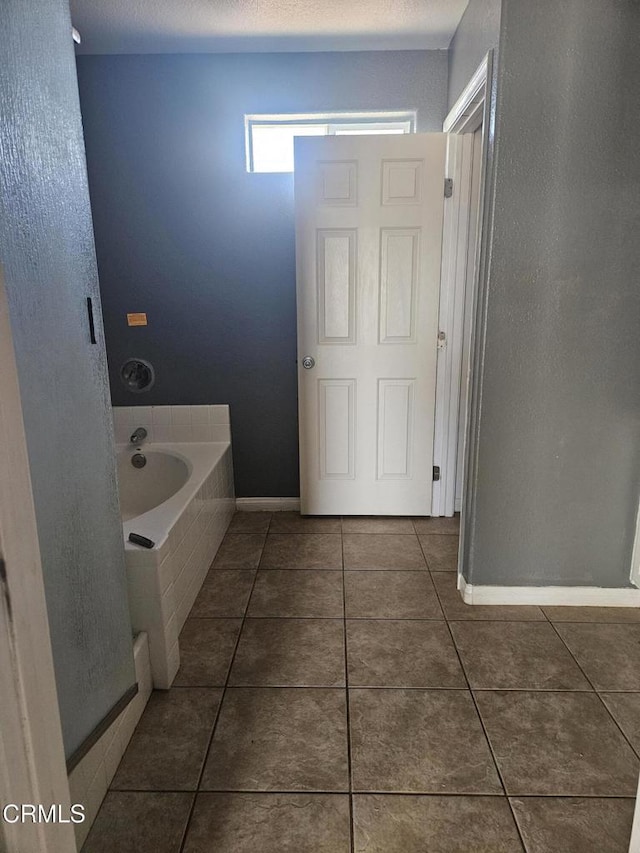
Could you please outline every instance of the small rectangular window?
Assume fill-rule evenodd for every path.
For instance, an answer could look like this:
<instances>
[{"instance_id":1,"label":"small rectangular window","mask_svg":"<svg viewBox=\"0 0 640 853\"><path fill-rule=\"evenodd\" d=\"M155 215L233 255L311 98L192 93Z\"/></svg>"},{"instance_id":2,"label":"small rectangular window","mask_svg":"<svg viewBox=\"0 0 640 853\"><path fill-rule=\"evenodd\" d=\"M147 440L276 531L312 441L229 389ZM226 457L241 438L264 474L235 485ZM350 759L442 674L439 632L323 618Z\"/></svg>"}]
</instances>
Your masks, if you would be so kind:
<instances>
[{"instance_id":1,"label":"small rectangular window","mask_svg":"<svg viewBox=\"0 0 640 853\"><path fill-rule=\"evenodd\" d=\"M416 118L415 112L378 112L374 113L348 113L281 115L245 115L247 172L292 172L294 168L294 137L301 136L395 134L415 132Z\"/></svg>"}]
</instances>

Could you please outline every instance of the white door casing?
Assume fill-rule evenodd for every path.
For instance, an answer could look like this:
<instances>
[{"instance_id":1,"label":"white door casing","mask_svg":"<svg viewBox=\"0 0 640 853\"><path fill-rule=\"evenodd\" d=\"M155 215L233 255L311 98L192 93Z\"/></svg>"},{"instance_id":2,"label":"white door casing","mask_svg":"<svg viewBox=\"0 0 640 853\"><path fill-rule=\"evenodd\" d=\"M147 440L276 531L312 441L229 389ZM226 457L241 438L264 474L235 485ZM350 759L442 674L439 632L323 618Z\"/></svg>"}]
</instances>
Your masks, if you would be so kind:
<instances>
[{"instance_id":1,"label":"white door casing","mask_svg":"<svg viewBox=\"0 0 640 853\"><path fill-rule=\"evenodd\" d=\"M431 507L438 310L444 193L445 134L409 134L392 136L303 138L296 140L295 168L301 512L308 514L430 515ZM310 370L302 366L306 356L316 362Z\"/></svg>"},{"instance_id":2,"label":"white door casing","mask_svg":"<svg viewBox=\"0 0 640 853\"><path fill-rule=\"evenodd\" d=\"M439 316L439 331L443 339L438 350L434 436L434 460L441 470L441 478L433 483L432 516L450 516L454 514L457 456L456 431L461 400L460 386L461 364L463 352L463 328L465 320L465 284L472 157L472 134L447 134L446 176L453 181L453 194L445 200L444 207Z\"/></svg>"}]
</instances>

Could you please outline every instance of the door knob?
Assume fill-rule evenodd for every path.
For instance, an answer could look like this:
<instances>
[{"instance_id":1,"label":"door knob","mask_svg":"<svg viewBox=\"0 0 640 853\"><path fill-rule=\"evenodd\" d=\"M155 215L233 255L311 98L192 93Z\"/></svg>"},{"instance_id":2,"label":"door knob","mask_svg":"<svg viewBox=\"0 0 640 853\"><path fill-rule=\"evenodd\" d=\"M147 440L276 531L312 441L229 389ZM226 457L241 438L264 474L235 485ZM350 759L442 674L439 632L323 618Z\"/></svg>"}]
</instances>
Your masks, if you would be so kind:
<instances>
[{"instance_id":1,"label":"door knob","mask_svg":"<svg viewBox=\"0 0 640 853\"><path fill-rule=\"evenodd\" d=\"M302 365L304 369L312 369L315 365L315 361L313 357L309 356L305 356L302 360Z\"/></svg>"}]
</instances>

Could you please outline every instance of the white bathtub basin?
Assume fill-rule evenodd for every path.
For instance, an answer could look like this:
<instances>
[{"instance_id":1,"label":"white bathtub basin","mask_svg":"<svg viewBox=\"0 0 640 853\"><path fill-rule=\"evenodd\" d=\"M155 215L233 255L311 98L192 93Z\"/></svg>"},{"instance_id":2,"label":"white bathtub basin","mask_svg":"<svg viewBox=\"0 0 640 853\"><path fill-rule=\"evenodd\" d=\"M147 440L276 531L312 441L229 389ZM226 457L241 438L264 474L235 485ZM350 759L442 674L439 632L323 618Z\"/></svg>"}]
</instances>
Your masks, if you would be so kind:
<instances>
[{"instance_id":1,"label":"white bathtub basin","mask_svg":"<svg viewBox=\"0 0 640 853\"><path fill-rule=\"evenodd\" d=\"M144 631L148 634L153 680L155 688L168 689L179 667L179 647L178 636L199 591L235 510L231 446L229 442L143 444L142 451L147 458L147 465L139 470L130 465L136 448L122 445L118 447L118 472L121 500L130 612L134 632ZM127 540L132 531L154 541L154 547L148 550Z\"/></svg>"},{"instance_id":2,"label":"white bathtub basin","mask_svg":"<svg viewBox=\"0 0 640 853\"><path fill-rule=\"evenodd\" d=\"M145 550L127 541L130 532L138 533L154 541L157 550L161 548L178 519L183 515L206 480L230 446L229 442L207 443L175 443L142 445L142 452L148 457L171 457L167 459L154 458L154 472L149 479L149 491L144 495L135 495L135 489L144 484L143 478L136 477L140 472L144 475L146 468L136 470L130 463L130 458L137 451L129 446L118 448L118 473L123 511L123 531L127 550ZM143 511L137 514L130 514L131 510L139 506ZM185 467L188 474L183 481ZM154 488L160 490L154 497ZM148 508L144 509L144 503L148 501ZM125 508L129 510L125 519Z\"/></svg>"},{"instance_id":3,"label":"white bathtub basin","mask_svg":"<svg viewBox=\"0 0 640 853\"><path fill-rule=\"evenodd\" d=\"M137 451L133 450L119 452L117 463L121 513L123 523L146 513L163 503L178 492L186 484L191 472L192 467L188 460L172 451L142 450L147 461L143 468L134 467L131 460Z\"/></svg>"}]
</instances>

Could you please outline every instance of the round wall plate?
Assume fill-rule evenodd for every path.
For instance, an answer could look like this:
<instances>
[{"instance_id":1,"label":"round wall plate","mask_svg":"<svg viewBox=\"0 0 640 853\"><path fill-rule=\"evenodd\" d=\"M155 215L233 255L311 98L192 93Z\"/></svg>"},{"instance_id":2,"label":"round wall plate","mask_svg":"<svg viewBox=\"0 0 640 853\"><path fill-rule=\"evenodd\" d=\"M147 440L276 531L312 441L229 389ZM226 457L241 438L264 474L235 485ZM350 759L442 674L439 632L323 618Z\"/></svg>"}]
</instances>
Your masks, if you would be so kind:
<instances>
[{"instance_id":1,"label":"round wall plate","mask_svg":"<svg viewBox=\"0 0 640 853\"><path fill-rule=\"evenodd\" d=\"M120 373L121 380L127 389L133 393L141 393L150 390L155 381L155 372L153 366L147 361L143 359L133 358L126 361L121 368Z\"/></svg>"}]
</instances>

